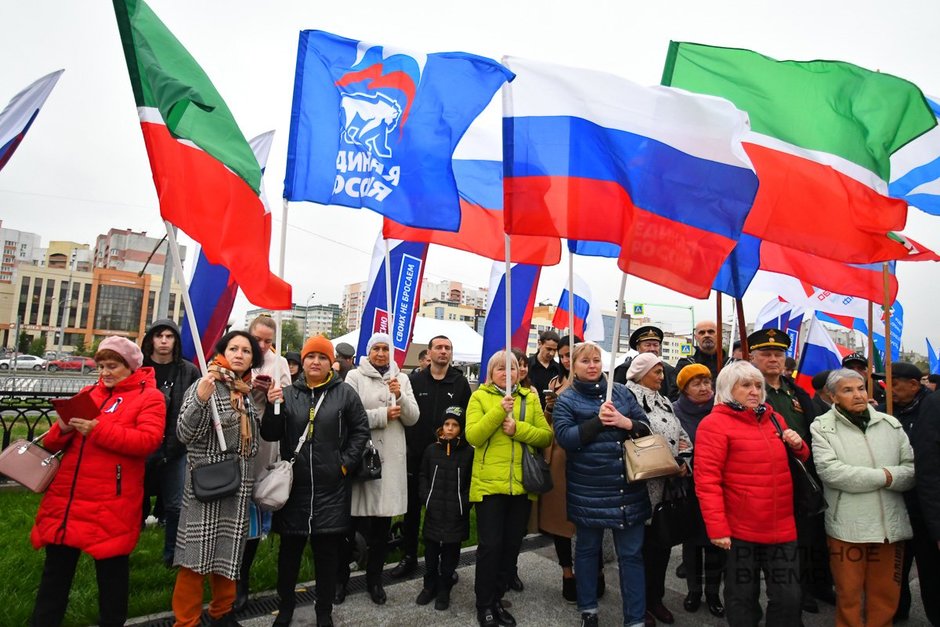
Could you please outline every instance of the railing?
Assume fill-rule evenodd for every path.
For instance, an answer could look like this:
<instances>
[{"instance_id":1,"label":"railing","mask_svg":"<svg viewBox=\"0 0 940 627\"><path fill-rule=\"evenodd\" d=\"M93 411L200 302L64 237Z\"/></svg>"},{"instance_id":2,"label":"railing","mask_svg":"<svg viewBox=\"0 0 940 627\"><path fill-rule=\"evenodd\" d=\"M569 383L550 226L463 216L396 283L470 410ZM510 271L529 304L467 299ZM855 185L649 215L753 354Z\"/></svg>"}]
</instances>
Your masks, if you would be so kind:
<instances>
[{"instance_id":1,"label":"railing","mask_svg":"<svg viewBox=\"0 0 940 627\"><path fill-rule=\"evenodd\" d=\"M13 374L5 370L0 377L0 395L4 395L10 392L29 393L54 393L60 396L72 396L86 386L94 383L97 379L97 372L85 375L64 373L46 374L34 374L25 372Z\"/></svg>"},{"instance_id":2,"label":"railing","mask_svg":"<svg viewBox=\"0 0 940 627\"><path fill-rule=\"evenodd\" d=\"M53 392L16 392L0 391L0 445L0 449L4 449L14 440L21 438L32 439L48 430L57 418L55 411L50 401L54 398L61 397L61 393Z\"/></svg>"}]
</instances>

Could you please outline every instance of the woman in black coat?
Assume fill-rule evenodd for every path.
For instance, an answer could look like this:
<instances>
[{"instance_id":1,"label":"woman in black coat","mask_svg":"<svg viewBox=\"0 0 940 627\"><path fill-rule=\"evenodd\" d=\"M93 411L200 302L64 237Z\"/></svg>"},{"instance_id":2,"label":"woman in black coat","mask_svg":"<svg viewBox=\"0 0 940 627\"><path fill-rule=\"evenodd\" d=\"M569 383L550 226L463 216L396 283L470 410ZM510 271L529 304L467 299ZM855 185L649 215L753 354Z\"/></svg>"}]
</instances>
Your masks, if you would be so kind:
<instances>
[{"instance_id":1,"label":"woman in black coat","mask_svg":"<svg viewBox=\"0 0 940 627\"><path fill-rule=\"evenodd\" d=\"M301 438L305 441L296 455L293 467L293 481L288 501L273 517L272 529L281 536L279 547L277 587L280 603L275 625L290 625L296 603L295 590L304 546L309 540L314 556L317 599L315 607L318 627L332 626L332 609L340 547L351 524L349 475L357 469L370 434L367 416L358 395L332 371L333 346L326 338L319 336L307 340L302 349L303 375L288 388L270 388L268 395L268 404L261 426L261 436L268 441L279 441L282 459L291 460ZM278 402L282 403L279 416L275 414L274 406Z\"/></svg>"}]
</instances>

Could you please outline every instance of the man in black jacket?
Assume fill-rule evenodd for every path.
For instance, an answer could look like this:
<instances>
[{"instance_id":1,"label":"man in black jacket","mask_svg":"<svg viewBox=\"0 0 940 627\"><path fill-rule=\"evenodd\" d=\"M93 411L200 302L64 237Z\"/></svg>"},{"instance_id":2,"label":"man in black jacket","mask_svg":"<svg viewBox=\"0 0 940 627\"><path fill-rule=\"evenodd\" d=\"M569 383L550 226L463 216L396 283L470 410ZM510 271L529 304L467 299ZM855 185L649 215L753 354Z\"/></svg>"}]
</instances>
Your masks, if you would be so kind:
<instances>
[{"instance_id":1,"label":"man in black jacket","mask_svg":"<svg viewBox=\"0 0 940 627\"><path fill-rule=\"evenodd\" d=\"M436 430L442 423L445 410L452 406L460 407L465 413L471 393L469 383L461 371L451 365L453 345L447 336L435 336L429 341L428 350L431 359L429 367L423 369L410 379L419 409L419 419L414 425L405 427L407 455L408 499L408 508L404 519L402 532L403 558L390 572L392 577L401 578L416 570L421 507L419 495L419 481L422 457L426 448L437 440Z\"/></svg>"},{"instance_id":2,"label":"man in black jacket","mask_svg":"<svg viewBox=\"0 0 940 627\"><path fill-rule=\"evenodd\" d=\"M675 367L676 372L680 372L684 366L696 363L704 365L711 371L713 381L718 375L718 345L717 324L712 321L704 320L695 325L694 336L696 344L695 353L689 357L684 357L678 360ZM722 356L727 359L727 353Z\"/></svg>"},{"instance_id":3,"label":"man in black jacket","mask_svg":"<svg viewBox=\"0 0 940 627\"><path fill-rule=\"evenodd\" d=\"M651 353L661 357L661 350L664 334L662 330L654 326L648 325L637 328L630 336L629 347L641 353ZM677 369L664 361L662 365L664 369L664 378L660 393L674 402L678 400L679 394L678 386L676 382L677 374ZM633 360L632 356L625 359L623 363L615 368L613 380L617 383L625 384L627 372Z\"/></svg>"},{"instance_id":4,"label":"man in black jacket","mask_svg":"<svg viewBox=\"0 0 940 627\"><path fill-rule=\"evenodd\" d=\"M142 340L141 347L144 356L143 365L154 368L157 386L165 395L167 407L163 445L147 460L145 483L145 500L149 502L152 496L159 495L162 501L165 520L165 540L162 559L168 567L172 566L186 469L185 460L186 447L177 438L176 427L183 396L190 386L200 378L200 373L194 364L181 357L181 338L179 328L171 319L162 319L154 322Z\"/></svg>"},{"instance_id":5,"label":"man in black jacket","mask_svg":"<svg viewBox=\"0 0 940 627\"><path fill-rule=\"evenodd\" d=\"M922 493L919 488L903 493L913 532L913 538L907 542L902 571L901 594L895 620L903 620L908 618L911 604L910 573L913 562L917 562L922 598L927 616L932 624L940 625L940 557L936 543L931 538L925 512L923 499L919 498ZM924 446L919 443L919 423L927 417L925 413L926 399L933 393L921 383L922 371L911 363L895 362L891 364L893 412L911 441L915 452L915 474L918 482L935 480L928 474L929 460L918 460L918 454L930 455L929 445ZM878 411L887 411L883 404L878 407Z\"/></svg>"},{"instance_id":6,"label":"man in black jacket","mask_svg":"<svg viewBox=\"0 0 940 627\"><path fill-rule=\"evenodd\" d=\"M920 508L920 519L916 523L912 518L912 527L916 524L921 526L920 530L914 527L914 554L917 560L919 581L926 615L931 624L940 626L940 395L932 392L920 398L920 415L913 426L911 439L915 456L916 495Z\"/></svg>"},{"instance_id":7,"label":"man in black jacket","mask_svg":"<svg viewBox=\"0 0 940 627\"><path fill-rule=\"evenodd\" d=\"M791 343L790 335L780 330L771 328L756 331L747 337L751 361L765 377L766 401L776 413L782 415L788 427L796 431L807 444L811 445L810 425L816 416L815 407L809 394L784 375L786 353ZM835 603L828 563L828 551L826 547L823 516L811 516L795 511L794 516L797 528L803 610L812 613L818 613L819 609L814 597L828 602ZM810 465L811 470L815 475L815 469Z\"/></svg>"}]
</instances>

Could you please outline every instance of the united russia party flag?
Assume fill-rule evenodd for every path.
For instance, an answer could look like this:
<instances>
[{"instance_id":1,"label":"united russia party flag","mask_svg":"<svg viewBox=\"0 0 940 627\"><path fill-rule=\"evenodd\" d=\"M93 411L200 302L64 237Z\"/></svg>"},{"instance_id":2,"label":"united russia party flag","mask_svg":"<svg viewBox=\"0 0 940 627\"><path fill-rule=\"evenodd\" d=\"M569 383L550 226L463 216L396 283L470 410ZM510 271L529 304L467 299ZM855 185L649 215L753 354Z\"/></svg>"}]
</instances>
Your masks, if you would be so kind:
<instances>
[{"instance_id":1,"label":"united russia party flag","mask_svg":"<svg viewBox=\"0 0 940 627\"><path fill-rule=\"evenodd\" d=\"M423 243L389 240L391 271L392 306L393 312L390 318L388 311L385 254L386 241L379 234L374 247L366 295L366 302L363 310L356 354L358 359L367 354L367 346L370 336L375 332L390 333L394 346L394 358L399 367L403 366L408 348L411 342L414 322L420 302L420 292L428 245Z\"/></svg>"},{"instance_id":2,"label":"united russia party flag","mask_svg":"<svg viewBox=\"0 0 940 627\"><path fill-rule=\"evenodd\" d=\"M489 103L495 91L513 75L495 60L461 52L422 54L345 38L325 32L308 30L300 33L292 108L284 198L370 209L407 226L454 231L460 227L460 205L451 162L454 150L469 125Z\"/></svg>"},{"instance_id":3,"label":"united russia party flag","mask_svg":"<svg viewBox=\"0 0 940 627\"><path fill-rule=\"evenodd\" d=\"M574 288L573 296L569 298L569 290L566 286L562 291L552 324L557 329L567 329L576 336L587 341L600 341L604 339L604 330L600 307L593 302L592 294L589 285L576 273L573 278ZM573 324L572 326L569 311L573 311ZM569 310L569 300L573 305L573 309Z\"/></svg>"}]
</instances>

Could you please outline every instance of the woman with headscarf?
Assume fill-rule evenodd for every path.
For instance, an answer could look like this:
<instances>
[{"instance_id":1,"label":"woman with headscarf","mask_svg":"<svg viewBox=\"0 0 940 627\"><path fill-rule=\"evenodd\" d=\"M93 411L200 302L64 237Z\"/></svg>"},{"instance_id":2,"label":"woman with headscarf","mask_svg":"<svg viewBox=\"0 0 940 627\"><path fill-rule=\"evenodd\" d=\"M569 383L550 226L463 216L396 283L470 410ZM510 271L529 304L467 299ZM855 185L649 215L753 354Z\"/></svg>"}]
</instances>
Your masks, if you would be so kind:
<instances>
[{"instance_id":1,"label":"woman with headscarf","mask_svg":"<svg viewBox=\"0 0 940 627\"><path fill-rule=\"evenodd\" d=\"M691 439L682 427L673 410L671 401L660 392L665 376L662 358L654 353L641 353L633 359L627 372L627 389L632 392L640 406L649 418L649 426L652 432L663 436L680 466L682 476L686 476L689 471L687 463L692 451ZM663 546L656 540L656 534L651 525L647 523L643 546L643 556L645 571L646 599L646 625L655 625L657 619L667 624L675 622L671 611L662 603L665 592L665 577L672 546ZM664 497L666 478L647 480L651 507L655 509Z\"/></svg>"},{"instance_id":2,"label":"woman with headscarf","mask_svg":"<svg viewBox=\"0 0 940 627\"><path fill-rule=\"evenodd\" d=\"M188 464L191 469L223 461L229 455L235 455L239 465L241 481L236 493L211 502L200 501L195 496L191 473L186 474L174 562L179 567L172 602L177 627L192 627L200 623L204 580L208 576L212 595L208 614L216 625L229 625L234 621L232 607L236 597L236 586L249 529L248 510L253 488L254 458L258 449L258 419L251 397L251 369L262 366L263 356L257 341L246 331L231 331L223 336L215 346L216 354L208 367L209 372L190 387L185 396L177 426L177 436L187 446ZM226 447L223 453L213 417L218 417Z\"/></svg>"},{"instance_id":3,"label":"woman with headscarf","mask_svg":"<svg viewBox=\"0 0 940 627\"><path fill-rule=\"evenodd\" d=\"M332 626L332 610L342 544L351 524L350 508L351 476L358 467L369 435L368 420L359 397L331 367L334 360L333 344L322 335L306 339L302 349L303 374L287 388L272 386L268 392L268 402L261 428L263 439L280 442L281 459L293 461L293 481L287 503L273 515L272 528L280 537L276 586L279 598L278 612L274 625L290 626L296 605L296 587L304 548L309 543L313 553L317 598L315 607L317 627ZM281 402L280 415L275 413L275 404Z\"/></svg>"},{"instance_id":4,"label":"woman with headscarf","mask_svg":"<svg viewBox=\"0 0 940 627\"><path fill-rule=\"evenodd\" d=\"M685 611L696 612L702 603L703 583L707 608L712 615L720 618L724 616L724 608L719 593L724 557L724 553L709 542L704 530L704 524L699 513L696 535L683 543L682 558L687 570L686 580L688 592L683 604ZM673 403L673 409L682 427L689 436L694 447L696 433L699 423L712 411L714 403L713 383L709 369L702 364L690 364L681 369L677 376L677 387L680 394L679 399Z\"/></svg>"},{"instance_id":5,"label":"woman with headscarf","mask_svg":"<svg viewBox=\"0 0 940 627\"><path fill-rule=\"evenodd\" d=\"M907 435L898 419L870 408L865 379L854 370L841 369L831 372L824 386L833 400L833 407L811 424L813 457L829 506L825 513L825 527L828 538L830 562L836 589L836 626L865 625L873 626L891 625L900 599L900 577L905 541L912 538L913 534L903 493L914 486L914 455Z\"/></svg>"},{"instance_id":6,"label":"woman with headscarf","mask_svg":"<svg viewBox=\"0 0 940 627\"><path fill-rule=\"evenodd\" d=\"M510 369L507 373L507 351L498 351L488 360L486 381L471 396L467 411L466 441L475 447L469 499L476 507L478 541L475 592L478 623L483 627L495 627L499 625L515 625L515 620L502 604L501 598L508 584L506 580L516 562L530 512L531 502L538 497L526 493L522 483L522 446L543 448L551 444L552 432L544 418L537 394L530 389L518 385L519 376L518 363L512 352L508 354Z\"/></svg>"},{"instance_id":7,"label":"woman with headscarf","mask_svg":"<svg viewBox=\"0 0 940 627\"><path fill-rule=\"evenodd\" d=\"M357 525L368 546L366 577L367 590L372 601L379 605L384 604L387 599L382 583L382 573L388 550L387 543L392 517L404 514L407 510L407 478L405 426L413 426L419 418L418 406L408 376L400 371L394 360L394 348L391 337L384 333L374 333L367 343L366 359L347 374L345 380L358 394L367 413L372 441L382 460L382 478L374 480L355 482L352 487L351 515L357 518Z\"/></svg>"},{"instance_id":8,"label":"woman with headscarf","mask_svg":"<svg viewBox=\"0 0 940 627\"><path fill-rule=\"evenodd\" d=\"M153 368L141 367L143 356L138 346L126 338L111 336L102 341L94 357L100 374L98 382L83 389L100 410L94 418L72 418L67 424L60 417L44 438L43 446L52 453L63 452L59 469L42 498L31 535L32 544L37 549L45 547L45 560L31 624L40 627L61 625L66 611L73 577L81 552L87 553L94 559L98 585L99 624L103 626L123 625L127 618L129 589L129 555L136 545L140 534L145 460L162 443L166 408L164 396L156 387Z\"/></svg>"},{"instance_id":9,"label":"woman with headscarf","mask_svg":"<svg viewBox=\"0 0 940 627\"><path fill-rule=\"evenodd\" d=\"M597 565L602 553L603 537L606 529L611 529L618 560L624 626L629 627L643 625L645 610L642 555L643 523L650 515L649 495L644 481L629 482L625 475L623 443L640 423L644 425L648 419L632 396L622 384L612 384L611 401L606 402L609 380L603 373L600 347L591 341L576 345L572 358L572 376L570 387L558 397L553 414L555 435L567 453L567 514L577 529L575 567L577 574L577 603L584 627L595 627L598 623Z\"/></svg>"},{"instance_id":10,"label":"woman with headscarf","mask_svg":"<svg viewBox=\"0 0 940 627\"><path fill-rule=\"evenodd\" d=\"M805 462L810 456L809 447L766 402L765 380L760 371L749 362L737 361L723 367L716 380L715 407L697 428L694 458L695 486L710 543L727 552L724 600L728 625L757 625L763 615L759 604L761 572L765 574L768 602L766 627L792 627L801 623L801 590L798 573L797 538L793 509L793 491L788 455L792 454ZM775 420L782 430L782 435L776 430Z\"/></svg>"}]
</instances>

